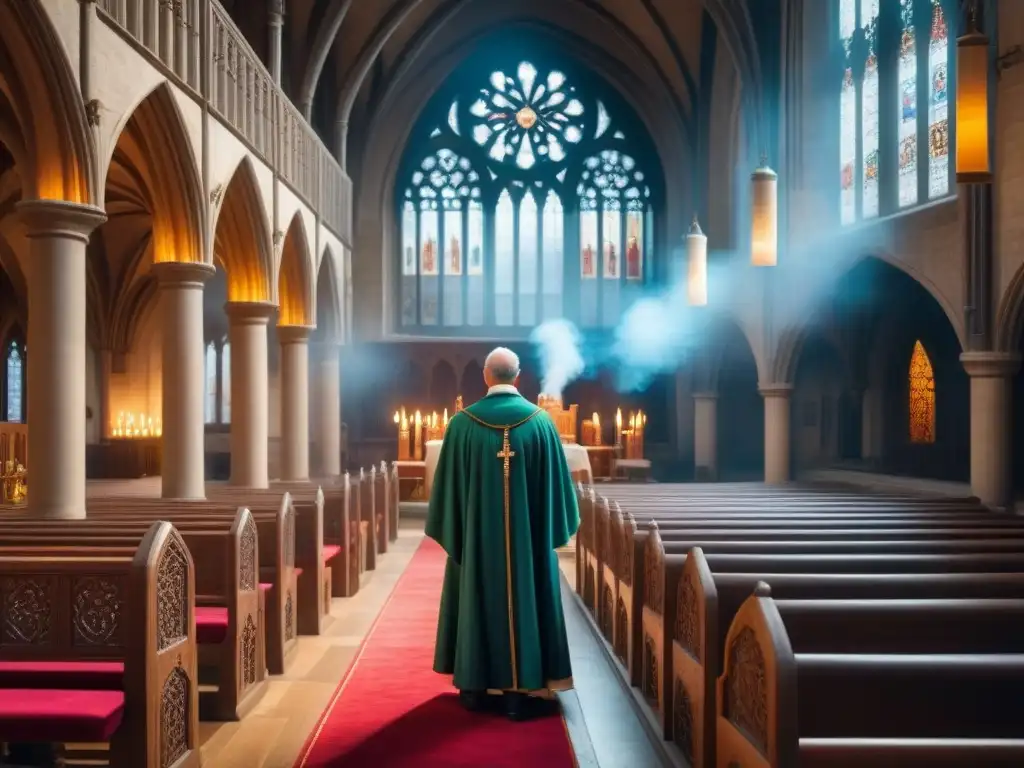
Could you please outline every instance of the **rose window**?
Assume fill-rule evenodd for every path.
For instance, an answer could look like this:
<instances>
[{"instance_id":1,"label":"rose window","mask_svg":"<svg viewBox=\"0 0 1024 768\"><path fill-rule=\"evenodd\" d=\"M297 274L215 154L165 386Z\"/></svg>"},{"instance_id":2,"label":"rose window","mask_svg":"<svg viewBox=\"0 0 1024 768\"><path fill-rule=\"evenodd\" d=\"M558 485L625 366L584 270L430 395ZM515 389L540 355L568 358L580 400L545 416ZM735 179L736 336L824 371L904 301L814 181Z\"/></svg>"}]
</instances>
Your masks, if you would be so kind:
<instances>
[{"instance_id":1,"label":"rose window","mask_svg":"<svg viewBox=\"0 0 1024 768\"><path fill-rule=\"evenodd\" d=\"M512 158L519 168L527 170L543 159L558 163L566 158L566 144L578 144L584 137L584 106L562 72L552 69L542 80L534 66L527 61L518 65L514 78L498 70L491 74L489 87L480 88L478 97L468 109L472 119L471 134L475 142L485 149L490 160L502 162Z\"/></svg>"}]
</instances>

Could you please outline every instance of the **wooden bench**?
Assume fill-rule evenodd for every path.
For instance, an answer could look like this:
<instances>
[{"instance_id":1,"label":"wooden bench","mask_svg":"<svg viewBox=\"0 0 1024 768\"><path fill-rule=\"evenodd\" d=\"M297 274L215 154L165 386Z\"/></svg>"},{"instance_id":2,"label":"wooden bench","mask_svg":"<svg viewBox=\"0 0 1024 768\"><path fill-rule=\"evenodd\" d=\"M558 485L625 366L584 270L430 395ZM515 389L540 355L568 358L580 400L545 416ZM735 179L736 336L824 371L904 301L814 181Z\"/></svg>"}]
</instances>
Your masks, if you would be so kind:
<instances>
[{"instance_id":1,"label":"wooden bench","mask_svg":"<svg viewBox=\"0 0 1024 768\"><path fill-rule=\"evenodd\" d=\"M234 519L209 520L204 530L192 529L178 532L193 557L197 604L195 618L201 683L205 677L217 689L204 691L199 699L203 720L239 720L256 705L266 688L266 668L263 621L264 610L258 588L258 542L256 525L248 509L238 509ZM47 519L34 528L25 525L9 526L0 520L0 554L24 556L56 551L73 554L85 547L94 555L129 556L152 521L126 522L118 526L98 525L89 520L68 520L57 526ZM20 668L0 661L0 685L5 685L6 675L21 675Z\"/></svg>"},{"instance_id":2,"label":"wooden bench","mask_svg":"<svg viewBox=\"0 0 1024 768\"><path fill-rule=\"evenodd\" d=\"M723 673L717 684L716 718L719 765L737 764L759 768L889 765L913 768L938 765L967 767L1024 765L1024 741L1021 737L1020 712L1024 711L1024 654L919 654L904 652L913 647L917 633L892 640L893 649L903 653L857 654L806 652L787 632L787 617L772 600L767 585L761 584L739 611L728 633ZM920 613L904 620L909 631L926 616L935 619L930 631L940 634L945 628L939 620L952 618L950 606L901 607L902 613ZM861 622L860 632L870 635L879 631L871 622ZM1020 650L1019 634L1005 639L1010 650ZM1003 605L989 610L1020 616L1019 605L1011 610ZM975 621L986 608L972 608ZM896 611L888 610L886 618L893 622ZM852 609L832 606L833 613Z\"/></svg>"},{"instance_id":3,"label":"wooden bench","mask_svg":"<svg viewBox=\"0 0 1024 768\"><path fill-rule=\"evenodd\" d=\"M259 587L265 594L265 644L267 668L271 674L282 674L297 643L297 607L296 527L295 509L287 492L276 501L255 499L249 509L257 525L260 569ZM93 523L116 526L127 521L151 521L155 518L170 519L181 530L202 530L214 516L233 518L236 510L228 503L153 499L95 498L89 500L88 514ZM318 611L318 605L309 610Z\"/></svg>"},{"instance_id":4,"label":"wooden bench","mask_svg":"<svg viewBox=\"0 0 1024 768\"><path fill-rule=\"evenodd\" d=\"M0 688L0 742L110 742L110 762L113 768L197 768L200 764L196 662L195 587L193 561L183 541L168 522L152 523L131 556L90 556L88 548L71 556L66 550L31 556L0 556L0 604L4 605L3 641L5 662L18 662L35 669L34 683L48 677L45 685Z\"/></svg>"}]
</instances>

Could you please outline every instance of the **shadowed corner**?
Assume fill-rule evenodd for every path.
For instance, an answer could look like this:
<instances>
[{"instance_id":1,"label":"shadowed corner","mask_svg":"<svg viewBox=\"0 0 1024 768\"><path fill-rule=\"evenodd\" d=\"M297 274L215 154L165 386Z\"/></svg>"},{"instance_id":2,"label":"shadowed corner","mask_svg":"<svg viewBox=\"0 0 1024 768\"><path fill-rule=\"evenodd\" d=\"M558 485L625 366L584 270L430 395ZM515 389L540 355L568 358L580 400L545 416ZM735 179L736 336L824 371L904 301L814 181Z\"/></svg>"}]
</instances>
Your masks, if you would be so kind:
<instances>
[{"instance_id":1,"label":"shadowed corner","mask_svg":"<svg viewBox=\"0 0 1024 768\"><path fill-rule=\"evenodd\" d=\"M528 757L531 768L561 768L574 764L568 734L563 731L565 748L560 750L555 744L549 745L548 756L541 764L536 760L536 732L530 728L530 723L516 724L497 713L472 713L463 708L454 692L438 695L403 714L342 753L334 752L329 745L331 735L323 733L319 747L331 756L325 760L313 757L305 763L306 768L332 768L336 766L374 765L380 768L408 768L412 766L442 765L452 768L480 768L480 743L501 744L492 761L485 763L490 768L511 768L523 765ZM509 738L513 731L520 731L523 738Z\"/></svg>"}]
</instances>

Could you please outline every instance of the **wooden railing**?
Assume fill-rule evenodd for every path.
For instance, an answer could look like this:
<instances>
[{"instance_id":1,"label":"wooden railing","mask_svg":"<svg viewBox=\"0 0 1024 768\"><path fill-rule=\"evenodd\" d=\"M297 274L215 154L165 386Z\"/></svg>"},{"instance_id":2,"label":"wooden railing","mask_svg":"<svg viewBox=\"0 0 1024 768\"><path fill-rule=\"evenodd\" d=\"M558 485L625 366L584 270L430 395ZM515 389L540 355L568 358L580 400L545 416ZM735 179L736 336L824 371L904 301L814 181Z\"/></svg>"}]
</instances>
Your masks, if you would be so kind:
<instances>
[{"instance_id":1,"label":"wooden railing","mask_svg":"<svg viewBox=\"0 0 1024 768\"><path fill-rule=\"evenodd\" d=\"M99 16L143 48L177 84L208 103L213 113L274 170L320 216L323 223L345 242L351 242L351 181L319 137L272 77L218 0L98 0Z\"/></svg>"}]
</instances>

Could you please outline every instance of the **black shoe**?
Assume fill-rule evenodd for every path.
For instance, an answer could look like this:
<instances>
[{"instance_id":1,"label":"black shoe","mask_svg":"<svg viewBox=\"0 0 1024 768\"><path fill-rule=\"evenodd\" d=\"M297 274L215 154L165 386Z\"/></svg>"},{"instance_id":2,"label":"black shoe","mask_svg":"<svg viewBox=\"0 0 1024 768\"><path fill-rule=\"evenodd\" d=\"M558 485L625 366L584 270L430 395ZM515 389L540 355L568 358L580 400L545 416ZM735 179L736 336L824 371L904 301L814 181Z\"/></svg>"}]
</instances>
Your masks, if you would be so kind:
<instances>
[{"instance_id":1,"label":"black shoe","mask_svg":"<svg viewBox=\"0 0 1024 768\"><path fill-rule=\"evenodd\" d=\"M506 713L509 719L518 722L541 718L557 714L561 710L557 699L545 699L522 693L508 692L504 694Z\"/></svg>"},{"instance_id":2,"label":"black shoe","mask_svg":"<svg viewBox=\"0 0 1024 768\"><path fill-rule=\"evenodd\" d=\"M471 712L482 712L487 711L492 708L491 698L486 691L466 691L464 690L459 692L459 700L463 707Z\"/></svg>"}]
</instances>

